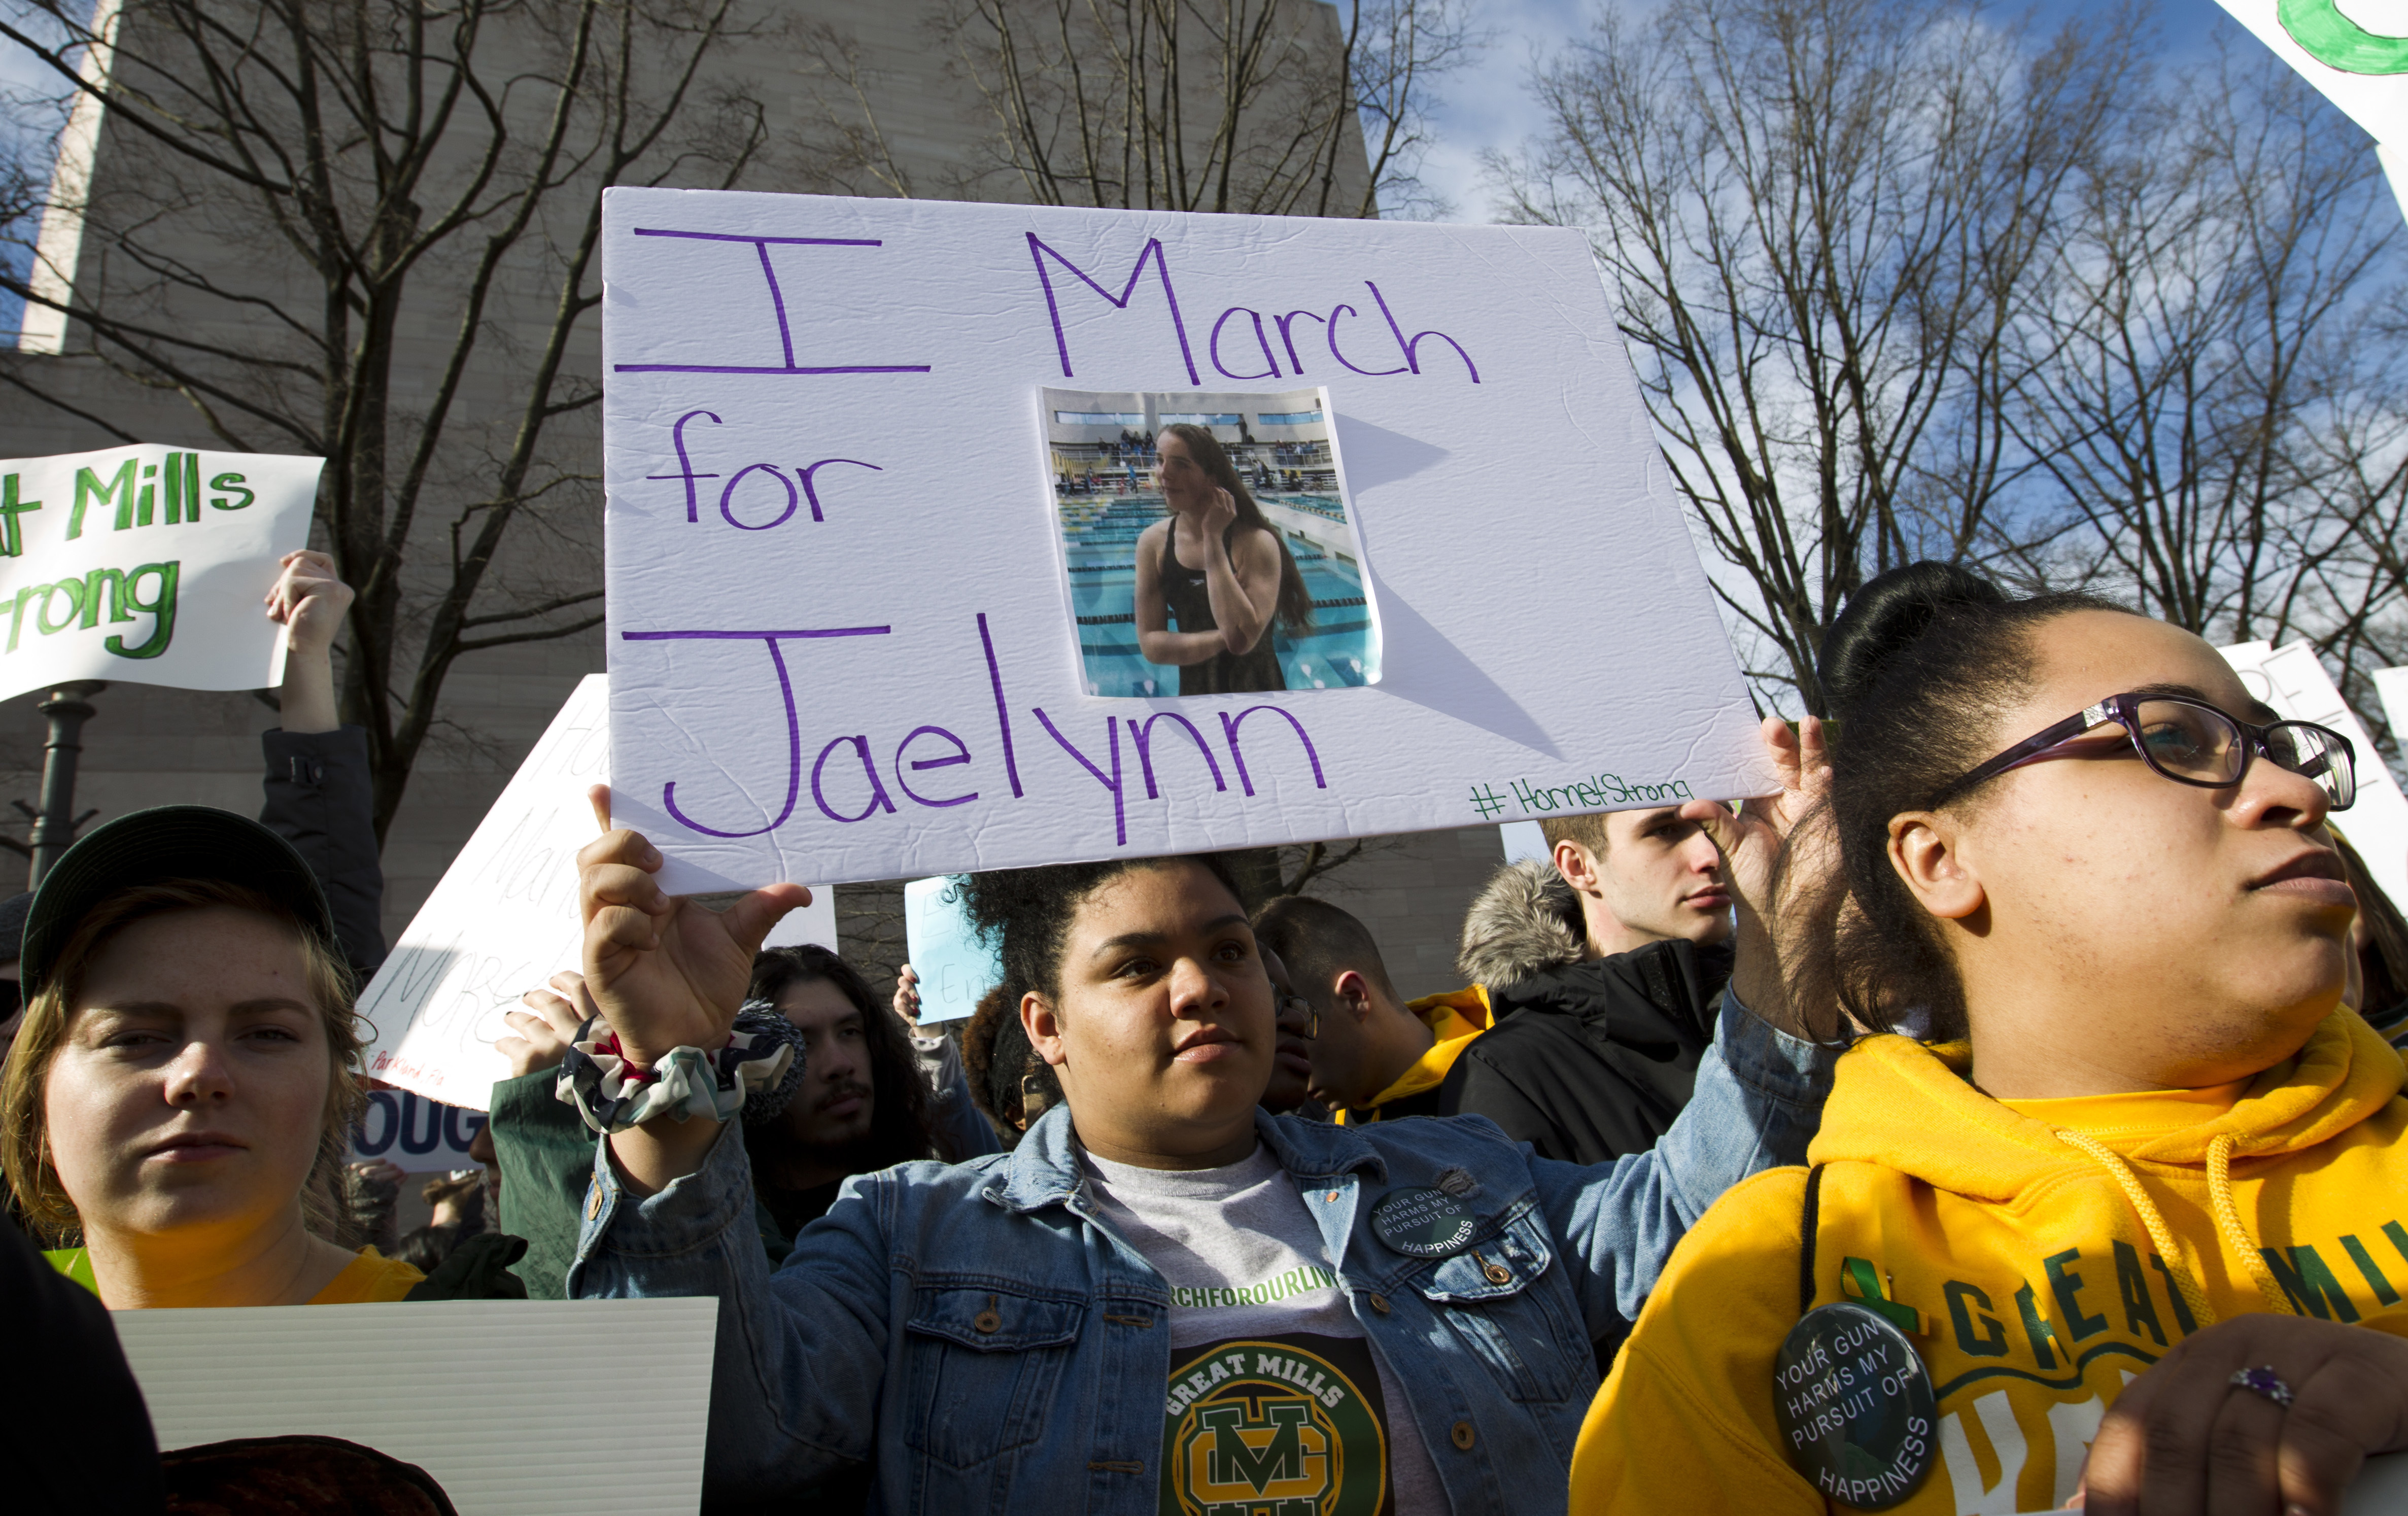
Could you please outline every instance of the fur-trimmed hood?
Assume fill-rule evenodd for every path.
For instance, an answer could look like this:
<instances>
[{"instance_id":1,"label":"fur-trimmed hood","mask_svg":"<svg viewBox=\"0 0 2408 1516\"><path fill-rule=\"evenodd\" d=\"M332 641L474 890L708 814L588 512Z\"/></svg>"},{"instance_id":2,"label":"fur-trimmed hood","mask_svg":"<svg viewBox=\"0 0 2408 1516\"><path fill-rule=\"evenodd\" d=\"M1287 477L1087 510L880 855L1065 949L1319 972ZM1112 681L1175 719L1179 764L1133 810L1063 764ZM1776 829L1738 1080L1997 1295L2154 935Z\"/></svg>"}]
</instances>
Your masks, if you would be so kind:
<instances>
[{"instance_id":1,"label":"fur-trimmed hood","mask_svg":"<svg viewBox=\"0 0 2408 1516\"><path fill-rule=\"evenodd\" d=\"M1458 971L1475 984L1507 985L1546 969L1580 962L1585 948L1585 927L1576 896L1550 861L1526 860L1503 865L1488 881L1467 913L1457 962Z\"/></svg>"}]
</instances>

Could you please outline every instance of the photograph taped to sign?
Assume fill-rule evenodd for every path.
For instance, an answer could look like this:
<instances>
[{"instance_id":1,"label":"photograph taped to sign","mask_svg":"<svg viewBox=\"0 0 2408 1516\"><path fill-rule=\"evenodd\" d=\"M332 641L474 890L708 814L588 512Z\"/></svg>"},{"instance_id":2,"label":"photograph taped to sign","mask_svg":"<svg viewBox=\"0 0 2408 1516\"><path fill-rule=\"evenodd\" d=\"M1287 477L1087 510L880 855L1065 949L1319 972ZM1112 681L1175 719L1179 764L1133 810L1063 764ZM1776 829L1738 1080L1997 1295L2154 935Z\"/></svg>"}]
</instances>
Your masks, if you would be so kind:
<instances>
[{"instance_id":1,"label":"photograph taped to sign","mask_svg":"<svg viewBox=\"0 0 2408 1516\"><path fill-rule=\"evenodd\" d=\"M280 556L306 546L322 460L137 445L74 454L0 461L0 699L69 680L104 679L201 690L272 689L282 681L283 629L262 614L264 600L279 579Z\"/></svg>"},{"instance_id":2,"label":"photograph taped to sign","mask_svg":"<svg viewBox=\"0 0 2408 1516\"><path fill-rule=\"evenodd\" d=\"M689 894L800 880L873 880L1444 827L1775 789L1748 695L1662 462L1587 243L1576 231L616 188L605 195L605 425L613 814L664 850L663 886ZM1117 394L1323 392L1381 637L1378 684L1159 699L1096 695L1065 620L1054 479L1030 433L1039 388ZM1564 563L1579 587L1531 616L1533 563Z\"/></svg>"},{"instance_id":3,"label":"photograph taped to sign","mask_svg":"<svg viewBox=\"0 0 2408 1516\"><path fill-rule=\"evenodd\" d=\"M1324 391L1111 393L1048 388L1040 393L1039 420L1055 508L1049 522L1061 551L1071 628L1088 694L1151 697L1354 688L1380 682L1381 651L1377 614ZM1242 631L1221 626L1220 611L1239 606L1253 618Z\"/></svg>"}]
</instances>

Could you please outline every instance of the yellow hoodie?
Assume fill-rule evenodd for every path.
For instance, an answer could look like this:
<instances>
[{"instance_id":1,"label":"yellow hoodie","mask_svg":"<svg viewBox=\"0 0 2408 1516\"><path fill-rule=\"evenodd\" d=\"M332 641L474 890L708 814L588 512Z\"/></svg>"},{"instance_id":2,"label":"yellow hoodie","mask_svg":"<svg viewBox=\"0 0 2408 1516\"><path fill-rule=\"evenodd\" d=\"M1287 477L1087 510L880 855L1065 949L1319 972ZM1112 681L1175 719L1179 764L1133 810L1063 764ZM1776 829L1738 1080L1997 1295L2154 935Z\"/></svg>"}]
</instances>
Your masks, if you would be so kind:
<instances>
[{"instance_id":1,"label":"yellow hoodie","mask_svg":"<svg viewBox=\"0 0 2408 1516\"><path fill-rule=\"evenodd\" d=\"M1416 1063L1362 1109L1339 1109L1332 1114L1339 1124L1361 1124L1397 1114L1436 1115L1438 1111L1433 1098L1410 1110L1391 1111L1384 1108L1403 1105L1416 1096L1435 1094L1461 1052L1491 1025L1491 1014L1485 986L1478 985L1414 999L1406 1005L1433 1033L1433 1043Z\"/></svg>"},{"instance_id":2,"label":"yellow hoodie","mask_svg":"<svg viewBox=\"0 0 2408 1516\"><path fill-rule=\"evenodd\" d=\"M1814 1305L1861 1299L1908 1330L1937 1394L1939 1452L1926 1483L1896 1510L1939 1516L2054 1509L2072 1495L2088 1444L2109 1403L2171 1344L2219 1318L2275 1309L2408 1334L2408 1108L2401 1058L2353 1011L2329 1016L2294 1059L2221 1090L2001 1103L1962 1079L1966 1050L1878 1036L1844 1054L1809 1163L1822 1166L1814 1256ZM1585 1420L1572 1464L1571 1511L1825 1510L1824 1499L1782 1454L1772 1396L1774 1353L1799 1317L1805 1167L1760 1173L1725 1194L1684 1239Z\"/></svg>"}]
</instances>

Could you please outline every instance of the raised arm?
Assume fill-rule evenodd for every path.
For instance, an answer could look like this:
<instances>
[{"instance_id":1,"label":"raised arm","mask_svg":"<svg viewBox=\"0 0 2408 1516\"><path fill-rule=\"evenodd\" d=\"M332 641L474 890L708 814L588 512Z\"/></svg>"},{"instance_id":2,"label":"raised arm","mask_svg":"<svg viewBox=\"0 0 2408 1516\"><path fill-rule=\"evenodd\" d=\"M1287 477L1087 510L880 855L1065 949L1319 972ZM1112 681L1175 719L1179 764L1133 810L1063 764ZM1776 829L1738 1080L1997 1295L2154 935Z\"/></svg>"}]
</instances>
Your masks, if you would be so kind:
<instances>
[{"instance_id":1,"label":"raised arm","mask_svg":"<svg viewBox=\"0 0 2408 1516\"><path fill-rule=\"evenodd\" d=\"M1267 530L1239 532L1231 543L1226 529L1235 519L1235 501L1226 490L1217 492L1215 508L1205 518L1207 591L1223 647L1235 655L1250 651L1264 636L1276 608L1281 579L1281 561L1277 539Z\"/></svg>"},{"instance_id":2,"label":"raised arm","mask_svg":"<svg viewBox=\"0 0 2408 1516\"><path fill-rule=\"evenodd\" d=\"M1575 1280L1593 1338L1602 1337L1619 1322L1634 1322L1682 1237L1725 1191L1756 1172L1802 1162L1828 1094L1835 1052L1782 1033L1748 1010L1736 993L1726 993L1715 1040L1699 1065L1692 1100L1653 1149L1591 1167L1533 1158L1540 1200L1575 1266Z\"/></svg>"},{"instance_id":3,"label":"raised arm","mask_svg":"<svg viewBox=\"0 0 2408 1516\"><path fill-rule=\"evenodd\" d=\"M752 1217L755 1201L739 1124L697 1114L681 1121L666 1115L595 1143L591 1189L566 1287L569 1297L715 1296L720 1301L706 1461L706 1504L808 1503L818 1485L870 1454L886 1358L890 1261L872 1208L849 1190L796 1247L773 1285ZM664 859L640 835L623 830L609 833L579 855L585 990L630 1062L651 1068L681 1045L715 1051L726 1044L761 938L785 911L809 902L808 891L787 883L751 893L722 913L660 891L653 878Z\"/></svg>"},{"instance_id":4,"label":"raised arm","mask_svg":"<svg viewBox=\"0 0 2408 1516\"><path fill-rule=\"evenodd\" d=\"M265 765L262 822L294 845L327 894L341 946L353 969L365 980L386 955L380 918L382 884L369 752L364 729L339 725L331 660L331 646L353 598L353 591L337 577L329 556L304 550L285 555L282 574L266 597L266 615L287 627L287 655L280 696L280 726L262 733Z\"/></svg>"},{"instance_id":5,"label":"raised arm","mask_svg":"<svg viewBox=\"0 0 2408 1516\"><path fill-rule=\"evenodd\" d=\"M780 918L810 902L810 891L792 883L778 883L741 897L722 912L663 891L653 878L666 860L639 833L613 829L580 852L580 908L585 925L582 959L585 990L616 1037L621 1056L643 1069L655 1068L679 1047L714 1053L726 1048L761 941ZM706 1115L682 1120L665 1116L610 1137L607 1146L633 1194L649 1195L698 1168L716 1139L718 1123Z\"/></svg>"},{"instance_id":6,"label":"raised arm","mask_svg":"<svg viewBox=\"0 0 2408 1516\"><path fill-rule=\"evenodd\" d=\"M1837 1050L1801 1038L1801 1011L1787 993L1782 956L1828 857L1797 859L1784 880L1776 865L1790 833L1828 791L1821 725L1810 718L1795 737L1776 719L1767 719L1761 737L1783 787L1772 796L1748 802L1736 812L1713 802L1691 802L1680 814L1702 822L1722 851L1734 895L1738 929L1733 977L1725 994L1714 1042L1700 1064L1691 1102L1653 1150L1591 1168L1538 1161L1541 1195L1560 1237L1586 1266L1578 1282L1593 1336L1602 1336L1616 1319L1634 1321L1682 1237L1726 1190L1756 1171L1803 1162L1829 1091Z\"/></svg>"}]
</instances>

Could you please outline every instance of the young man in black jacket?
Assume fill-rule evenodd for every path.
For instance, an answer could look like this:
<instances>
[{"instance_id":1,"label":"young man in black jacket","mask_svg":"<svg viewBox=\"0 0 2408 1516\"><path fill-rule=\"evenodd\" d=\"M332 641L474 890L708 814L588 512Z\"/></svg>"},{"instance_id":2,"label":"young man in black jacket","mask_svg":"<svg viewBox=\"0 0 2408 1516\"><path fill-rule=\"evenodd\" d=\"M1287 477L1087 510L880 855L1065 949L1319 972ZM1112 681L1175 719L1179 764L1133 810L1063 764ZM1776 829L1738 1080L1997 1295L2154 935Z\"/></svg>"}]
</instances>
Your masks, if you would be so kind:
<instances>
[{"instance_id":1,"label":"young man in black jacket","mask_svg":"<svg viewBox=\"0 0 2408 1516\"><path fill-rule=\"evenodd\" d=\"M1460 968L1486 988L1495 1025L1457 1057L1440 1092L1443 1113L1485 1115L1542 1156L1588 1165L1653 1147L1688 1101L1698 1065L1710 1041L1732 960L1730 899L1720 855L1701 826L1667 808L1542 822L1554 862L1511 865L1498 874L1467 916Z\"/></svg>"}]
</instances>

